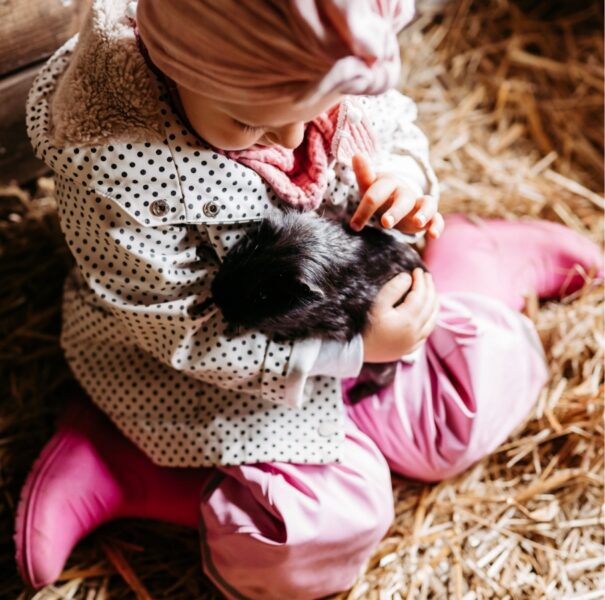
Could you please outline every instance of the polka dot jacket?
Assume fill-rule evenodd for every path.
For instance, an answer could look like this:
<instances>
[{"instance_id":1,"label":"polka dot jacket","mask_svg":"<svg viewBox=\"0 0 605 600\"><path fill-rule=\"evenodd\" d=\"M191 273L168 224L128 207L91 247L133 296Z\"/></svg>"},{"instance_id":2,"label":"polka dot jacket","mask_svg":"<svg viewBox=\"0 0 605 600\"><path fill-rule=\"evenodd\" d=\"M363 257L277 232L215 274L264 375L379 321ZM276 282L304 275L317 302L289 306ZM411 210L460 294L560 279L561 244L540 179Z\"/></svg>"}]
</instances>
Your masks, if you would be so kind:
<instances>
[{"instance_id":1,"label":"polka dot jacket","mask_svg":"<svg viewBox=\"0 0 605 600\"><path fill-rule=\"evenodd\" d=\"M141 57L130 24L120 11L100 16L93 10L83 30L53 55L34 81L27 103L28 132L35 151L54 171L60 224L77 265L66 281L64 293L62 344L72 371L93 400L157 465L192 467L273 461L325 463L339 461L344 438L343 407L339 380L328 373L310 375L321 345L315 340L279 344L255 330L230 338L220 313L211 305L200 312L222 258L250 225L280 207L280 200L255 172L214 152L181 123L162 84ZM428 164L426 139L414 125L414 103L394 91L379 97L346 100L369 119L384 150L374 159L435 192L434 176ZM333 163L329 174L331 183L320 211L351 214L359 199L352 171L348 165Z\"/></svg>"}]
</instances>

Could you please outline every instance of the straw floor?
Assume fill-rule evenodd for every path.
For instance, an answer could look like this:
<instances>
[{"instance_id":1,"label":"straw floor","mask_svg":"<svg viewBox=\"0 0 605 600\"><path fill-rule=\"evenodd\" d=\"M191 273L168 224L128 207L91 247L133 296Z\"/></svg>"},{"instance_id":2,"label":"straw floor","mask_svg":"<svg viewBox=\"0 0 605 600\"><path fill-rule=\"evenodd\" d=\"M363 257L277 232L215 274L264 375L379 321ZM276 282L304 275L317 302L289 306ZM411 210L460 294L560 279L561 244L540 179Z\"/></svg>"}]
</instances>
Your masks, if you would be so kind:
<instances>
[{"instance_id":1,"label":"straw floor","mask_svg":"<svg viewBox=\"0 0 605 600\"><path fill-rule=\"evenodd\" d=\"M396 521L352 589L338 599L507 598L588 600L604 597L603 496L603 289L588 285L583 292L562 302L541 306L530 297L527 311L537 324L549 358L551 378L528 421L498 450L458 478L432 486L395 479ZM420 122L432 141L433 161L442 182L444 211L465 211L475 216L540 217L562 222L603 244L603 21L600 1L503 0L454 0L444 5L428 0L418 0L421 18L401 36L404 59L402 88L419 102ZM18 491L35 456L52 432L52 417L73 385L58 346L60 288L70 261L57 229L50 180L40 180L32 190L5 189L0 198L0 543L0 598L154 598L184 599L217 597L199 571L196 532L147 522L116 522L94 533L78 547L59 583L36 593L24 589L14 570L11 532Z\"/></svg>"}]
</instances>

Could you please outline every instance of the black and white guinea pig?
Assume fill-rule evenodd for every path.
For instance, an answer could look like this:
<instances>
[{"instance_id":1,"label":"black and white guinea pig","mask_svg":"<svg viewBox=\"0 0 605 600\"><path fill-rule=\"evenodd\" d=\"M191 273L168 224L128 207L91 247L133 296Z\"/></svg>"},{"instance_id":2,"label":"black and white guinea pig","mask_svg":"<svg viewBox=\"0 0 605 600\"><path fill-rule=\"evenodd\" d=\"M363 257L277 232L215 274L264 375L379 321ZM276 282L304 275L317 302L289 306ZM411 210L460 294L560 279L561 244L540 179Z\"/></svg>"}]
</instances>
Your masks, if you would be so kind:
<instances>
[{"instance_id":1,"label":"black and white guinea pig","mask_svg":"<svg viewBox=\"0 0 605 600\"><path fill-rule=\"evenodd\" d=\"M293 340L311 337L347 341L366 329L370 308L380 288L398 273L411 272L416 268L426 269L416 251L384 230L367 226L360 232L354 232L347 224L328 219L311 212L302 213L288 210L267 218L251 228L228 252L212 284L212 297L227 322L234 328L257 328L279 340Z\"/></svg>"},{"instance_id":2,"label":"black and white guinea pig","mask_svg":"<svg viewBox=\"0 0 605 600\"><path fill-rule=\"evenodd\" d=\"M368 326L370 308L380 288L397 274L425 267L416 251L384 230L367 226L357 234L347 224L321 217L314 213L285 211L264 220L254 227L228 252L212 284L212 297L228 324L234 329L247 328L259 329L278 340L292 340L314 337L344 341L349 341ZM391 382L395 373L395 363L365 364L357 384L347 393L351 402L357 402Z\"/></svg>"}]
</instances>

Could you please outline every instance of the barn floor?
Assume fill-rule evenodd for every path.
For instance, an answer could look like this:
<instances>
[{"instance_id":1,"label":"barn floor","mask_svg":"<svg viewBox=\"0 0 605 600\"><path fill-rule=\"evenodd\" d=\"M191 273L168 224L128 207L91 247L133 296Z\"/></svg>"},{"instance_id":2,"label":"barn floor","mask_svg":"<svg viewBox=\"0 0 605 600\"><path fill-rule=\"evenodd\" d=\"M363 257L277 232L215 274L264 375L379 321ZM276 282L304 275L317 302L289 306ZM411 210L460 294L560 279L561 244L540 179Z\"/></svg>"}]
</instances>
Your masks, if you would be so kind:
<instances>
[{"instance_id":1,"label":"barn floor","mask_svg":"<svg viewBox=\"0 0 605 600\"><path fill-rule=\"evenodd\" d=\"M537 325L549 359L551 378L529 419L505 444L462 476L433 486L395 479L396 521L353 587L338 599L505 598L509 599L601 599L605 590L603 531L603 289L592 285L588 275L586 288L575 296L541 306L530 297L527 312ZM420 122L432 142L433 162L442 183L442 207L446 212L463 211L476 216L539 217L561 222L603 244L603 9L600 1L502 0L453 0L440 7L438 1L418 0L421 17L402 36L404 63L401 88L419 102ZM61 282L71 262L57 227L51 180L41 179L29 189L9 188L0 191L0 434L0 598L73 598L91 600L130 598L204 599L218 597L200 572L196 532L170 526L134 520L115 522L100 529L78 546L59 582L36 593L23 587L13 563L12 526L19 490L37 453L51 434L53 417L74 385L58 347Z\"/></svg>"}]
</instances>

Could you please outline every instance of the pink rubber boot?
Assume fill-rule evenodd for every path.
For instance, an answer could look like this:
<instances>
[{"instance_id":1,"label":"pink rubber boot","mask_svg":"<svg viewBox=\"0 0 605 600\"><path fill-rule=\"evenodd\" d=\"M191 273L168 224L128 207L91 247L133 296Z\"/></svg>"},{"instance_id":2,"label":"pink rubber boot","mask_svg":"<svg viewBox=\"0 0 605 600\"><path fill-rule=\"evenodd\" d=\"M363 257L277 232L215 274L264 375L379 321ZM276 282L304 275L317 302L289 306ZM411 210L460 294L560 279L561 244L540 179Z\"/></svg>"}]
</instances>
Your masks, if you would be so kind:
<instances>
[{"instance_id":1,"label":"pink rubber boot","mask_svg":"<svg viewBox=\"0 0 605 600\"><path fill-rule=\"evenodd\" d=\"M524 293L535 291L540 298L553 298L570 294L582 287L589 276L603 280L603 254L600 248L590 240L565 226L546 221L521 221L483 220L477 225L461 215L447 216L444 233L437 241L429 241L425 252L424 259L433 276L437 289L441 292L475 292L503 300L511 309L520 310L524 305Z\"/></svg>"},{"instance_id":2,"label":"pink rubber boot","mask_svg":"<svg viewBox=\"0 0 605 600\"><path fill-rule=\"evenodd\" d=\"M179 469L158 467L118 430L89 400L82 398L72 403L60 420L56 433L46 445L29 474L22 491L17 513L15 539L17 565L24 581L37 589L56 580L75 545L86 535L105 522L122 517L137 517L155 519L197 528L199 517L199 493L212 471L205 469Z\"/></svg>"}]
</instances>

